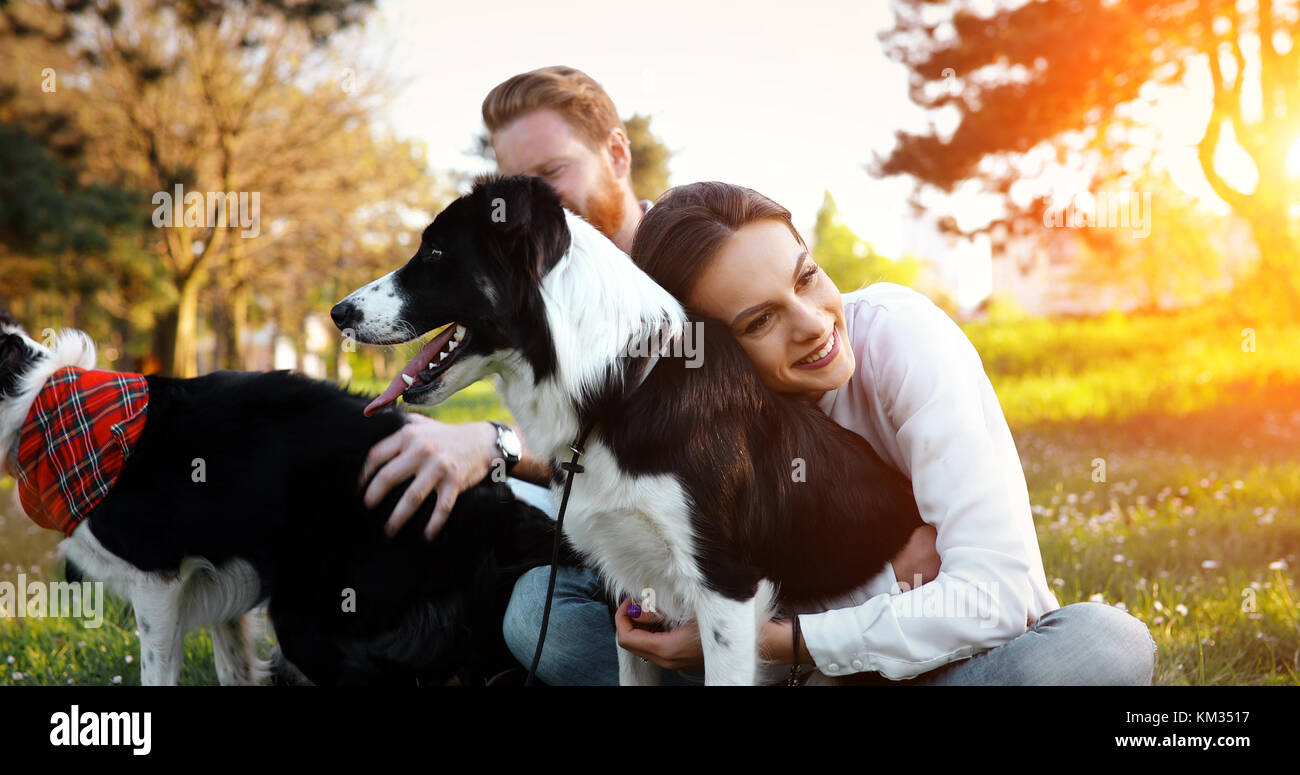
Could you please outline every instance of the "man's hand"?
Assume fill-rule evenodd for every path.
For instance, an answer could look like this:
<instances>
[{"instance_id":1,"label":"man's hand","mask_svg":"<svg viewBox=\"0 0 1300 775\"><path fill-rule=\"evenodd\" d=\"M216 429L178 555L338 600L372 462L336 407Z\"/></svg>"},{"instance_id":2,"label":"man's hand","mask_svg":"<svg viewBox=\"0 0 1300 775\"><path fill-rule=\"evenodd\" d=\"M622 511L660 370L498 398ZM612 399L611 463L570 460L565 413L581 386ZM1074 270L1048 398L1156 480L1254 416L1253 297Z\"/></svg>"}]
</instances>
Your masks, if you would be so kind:
<instances>
[{"instance_id":1,"label":"man's hand","mask_svg":"<svg viewBox=\"0 0 1300 775\"><path fill-rule=\"evenodd\" d=\"M667 669L678 670L704 668L704 657L696 620L689 620L673 630L656 631L648 628L662 625L664 619L657 614L643 612L636 618L629 617L628 608L632 598L625 598L614 616L618 644L627 651Z\"/></svg>"},{"instance_id":2,"label":"man's hand","mask_svg":"<svg viewBox=\"0 0 1300 775\"><path fill-rule=\"evenodd\" d=\"M925 524L915 530L907 543L890 561L901 590L906 591L912 589L916 576L920 576L921 584L927 583L937 577L940 567L940 558L936 549L937 530L931 525Z\"/></svg>"},{"instance_id":3,"label":"man's hand","mask_svg":"<svg viewBox=\"0 0 1300 775\"><path fill-rule=\"evenodd\" d=\"M458 425L445 424L412 412L402 429L375 444L370 451L363 467L359 486L367 486L363 500L368 509L377 506L395 486L414 477L384 527L390 537L397 533L430 494L436 491L437 499L434 511L424 530L426 540L432 540L444 524L459 494L482 480L491 470L492 460L498 457L496 428L487 422Z\"/></svg>"}]
</instances>

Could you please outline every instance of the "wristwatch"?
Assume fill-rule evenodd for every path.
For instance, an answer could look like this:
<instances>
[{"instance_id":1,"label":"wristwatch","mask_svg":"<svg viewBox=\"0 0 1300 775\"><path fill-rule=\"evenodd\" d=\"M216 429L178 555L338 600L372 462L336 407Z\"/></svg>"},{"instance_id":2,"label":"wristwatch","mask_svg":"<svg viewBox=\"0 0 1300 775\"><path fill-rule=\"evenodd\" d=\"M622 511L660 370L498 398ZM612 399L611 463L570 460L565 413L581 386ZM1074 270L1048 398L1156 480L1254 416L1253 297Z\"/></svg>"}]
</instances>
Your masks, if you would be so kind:
<instances>
[{"instance_id":1,"label":"wristwatch","mask_svg":"<svg viewBox=\"0 0 1300 775\"><path fill-rule=\"evenodd\" d=\"M505 462L507 475L512 473L514 466L521 460L522 446L518 436L513 429L502 423L495 421L489 421L497 430L496 446Z\"/></svg>"}]
</instances>

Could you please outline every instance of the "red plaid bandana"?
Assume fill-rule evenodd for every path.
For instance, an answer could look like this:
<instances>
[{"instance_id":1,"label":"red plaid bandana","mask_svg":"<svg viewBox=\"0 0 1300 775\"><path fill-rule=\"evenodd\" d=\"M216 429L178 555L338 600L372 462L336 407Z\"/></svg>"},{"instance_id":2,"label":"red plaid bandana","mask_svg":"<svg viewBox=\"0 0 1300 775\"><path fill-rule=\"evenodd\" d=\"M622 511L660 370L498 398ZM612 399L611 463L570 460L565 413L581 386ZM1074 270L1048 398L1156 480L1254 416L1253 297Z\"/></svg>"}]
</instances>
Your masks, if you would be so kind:
<instances>
[{"instance_id":1,"label":"red plaid bandana","mask_svg":"<svg viewBox=\"0 0 1300 775\"><path fill-rule=\"evenodd\" d=\"M70 536L75 527L101 502L115 483L144 428L148 398L148 385L141 375L67 367L54 372L37 396L20 434L17 461L19 495L24 512L41 527L60 530Z\"/></svg>"}]
</instances>

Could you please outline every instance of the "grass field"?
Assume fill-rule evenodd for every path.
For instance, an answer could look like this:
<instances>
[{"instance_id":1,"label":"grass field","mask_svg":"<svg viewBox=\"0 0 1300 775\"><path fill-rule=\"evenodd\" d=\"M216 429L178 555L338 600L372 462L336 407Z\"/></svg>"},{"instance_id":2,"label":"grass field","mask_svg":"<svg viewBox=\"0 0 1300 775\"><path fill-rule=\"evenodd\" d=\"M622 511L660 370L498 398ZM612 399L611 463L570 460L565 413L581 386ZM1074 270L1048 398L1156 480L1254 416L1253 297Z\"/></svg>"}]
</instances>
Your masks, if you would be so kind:
<instances>
[{"instance_id":1,"label":"grass field","mask_svg":"<svg viewBox=\"0 0 1300 775\"><path fill-rule=\"evenodd\" d=\"M1047 574L1062 604L1093 599L1121 606L1149 625L1159 647L1156 684L1300 684L1300 595L1295 572L1300 563L1300 361L1294 357L1300 326L1241 319L1209 309L1179 315L1070 321L1008 321L967 326L1003 403L1024 464ZM92 631L69 619L0 619L0 683L139 683L133 617L115 603L104 613L105 625ZM15 581L17 572L46 579L59 574L52 550L58 537L41 532L16 515L6 488L0 497L0 581ZM509 416L487 383L478 383L431 414L449 422ZM183 684L216 681L206 634L189 635ZM379 385L353 383L353 388L378 390Z\"/></svg>"}]
</instances>

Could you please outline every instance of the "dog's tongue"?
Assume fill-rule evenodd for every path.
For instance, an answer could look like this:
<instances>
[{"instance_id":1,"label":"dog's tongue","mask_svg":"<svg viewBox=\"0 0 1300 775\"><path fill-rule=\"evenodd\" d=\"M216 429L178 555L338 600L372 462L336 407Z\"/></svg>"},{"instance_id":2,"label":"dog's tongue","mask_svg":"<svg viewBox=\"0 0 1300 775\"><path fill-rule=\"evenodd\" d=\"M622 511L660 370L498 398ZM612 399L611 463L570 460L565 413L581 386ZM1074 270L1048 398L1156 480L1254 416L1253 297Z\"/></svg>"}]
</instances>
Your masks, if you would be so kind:
<instances>
[{"instance_id":1,"label":"dog's tongue","mask_svg":"<svg viewBox=\"0 0 1300 775\"><path fill-rule=\"evenodd\" d=\"M450 336L451 326L447 331L429 341L420 351L393 379L385 390L369 404L364 408L364 414L367 418L395 401L409 387L401 375L405 374L414 379L429 363L437 355L446 339Z\"/></svg>"},{"instance_id":2,"label":"dog's tongue","mask_svg":"<svg viewBox=\"0 0 1300 775\"><path fill-rule=\"evenodd\" d=\"M369 404L364 408L364 415L369 418L376 412L395 401L405 390L406 384L399 373L385 390Z\"/></svg>"}]
</instances>

